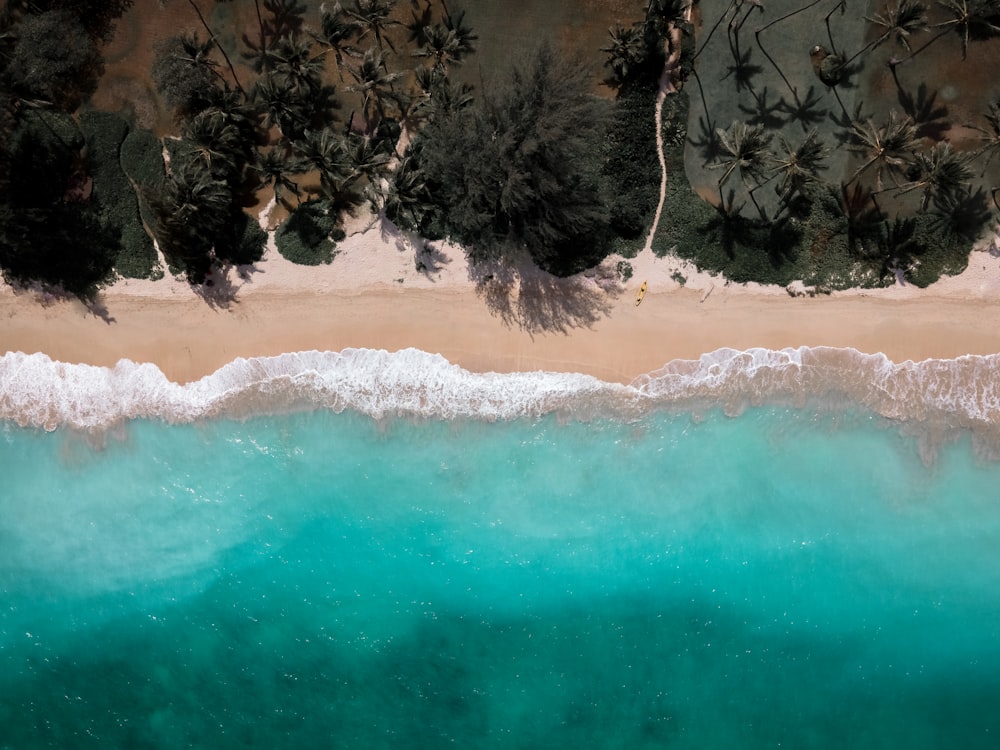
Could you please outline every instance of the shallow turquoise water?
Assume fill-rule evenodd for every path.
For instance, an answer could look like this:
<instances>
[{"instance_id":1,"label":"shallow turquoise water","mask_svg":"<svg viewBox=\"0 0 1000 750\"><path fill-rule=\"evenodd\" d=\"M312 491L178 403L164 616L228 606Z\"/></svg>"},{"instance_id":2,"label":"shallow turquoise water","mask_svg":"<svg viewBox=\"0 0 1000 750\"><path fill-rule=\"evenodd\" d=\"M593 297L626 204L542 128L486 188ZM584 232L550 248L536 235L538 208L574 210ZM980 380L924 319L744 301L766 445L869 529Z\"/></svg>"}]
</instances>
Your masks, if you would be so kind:
<instances>
[{"instance_id":1,"label":"shallow turquoise water","mask_svg":"<svg viewBox=\"0 0 1000 750\"><path fill-rule=\"evenodd\" d=\"M736 418L653 415L638 423L530 421L504 423L375 421L361 416L323 412L182 427L139 421L99 450L73 435L6 428L0 435L0 747L517 747L699 748L996 747L1000 721L1000 465L978 463L966 441L946 447L932 467L921 465L915 443L868 418L758 408Z\"/></svg>"}]
</instances>

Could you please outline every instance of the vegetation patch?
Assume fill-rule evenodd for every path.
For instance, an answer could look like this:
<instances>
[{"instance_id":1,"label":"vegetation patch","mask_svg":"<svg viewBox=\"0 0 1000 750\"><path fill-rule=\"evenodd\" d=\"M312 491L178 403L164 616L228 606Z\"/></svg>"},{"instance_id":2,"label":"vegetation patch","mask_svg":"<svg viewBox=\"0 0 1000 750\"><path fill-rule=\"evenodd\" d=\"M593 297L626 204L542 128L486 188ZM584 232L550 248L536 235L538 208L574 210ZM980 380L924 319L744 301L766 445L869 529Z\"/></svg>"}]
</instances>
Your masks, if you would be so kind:
<instances>
[{"instance_id":1,"label":"vegetation patch","mask_svg":"<svg viewBox=\"0 0 1000 750\"><path fill-rule=\"evenodd\" d=\"M611 249L626 257L633 257L641 249L642 241L649 229L659 198L660 168L656 155L655 119L656 83L646 80L639 80L622 85L615 101L614 110L604 141L604 163L602 169L602 178L609 205L609 222L615 236Z\"/></svg>"},{"instance_id":2,"label":"vegetation patch","mask_svg":"<svg viewBox=\"0 0 1000 750\"><path fill-rule=\"evenodd\" d=\"M302 204L293 211L285 222L276 230L275 239L279 253L288 260L297 264L314 266L331 263L336 253L336 242L344 238L344 232L337 228L338 221L336 215L331 213L328 206L323 201L311 201Z\"/></svg>"},{"instance_id":3,"label":"vegetation patch","mask_svg":"<svg viewBox=\"0 0 1000 750\"><path fill-rule=\"evenodd\" d=\"M80 126L87 140L88 165L94 182L92 197L104 221L120 233L121 245L115 265L116 273L128 278L155 278L162 276L154 246L142 223L137 196L132 184L121 165L121 147L130 129L129 124L117 114L89 111L81 115Z\"/></svg>"},{"instance_id":4,"label":"vegetation patch","mask_svg":"<svg viewBox=\"0 0 1000 750\"><path fill-rule=\"evenodd\" d=\"M669 183L665 208L653 249L660 254L671 252L733 280L783 284L798 279L825 289L910 283L922 286L965 268L970 246L995 217L988 199L994 183L986 176L991 154L1000 153L1000 105L992 104L971 129L952 131L947 120L948 107L938 104L935 91L892 67L902 62L924 65L920 52L958 30L944 15L944 3L933 10L917 0L889 1L867 22L880 30L864 44L866 26L855 16L839 19L834 3L780 2L762 16L756 6L702 1L703 22L686 87L663 112ZM880 103L881 110L870 115L865 95L888 85L896 89L898 108ZM800 43L775 45L776 38L807 39L821 28L825 45L812 45L812 60ZM895 49L888 68L876 64L876 49ZM686 124L685 148L670 145L669 132L677 133ZM988 7L975 7L982 18L1000 16ZM927 35L923 45L907 45L921 34ZM779 24L795 33L779 35ZM936 19L940 33L929 33ZM948 141L950 132L965 141Z\"/></svg>"}]
</instances>

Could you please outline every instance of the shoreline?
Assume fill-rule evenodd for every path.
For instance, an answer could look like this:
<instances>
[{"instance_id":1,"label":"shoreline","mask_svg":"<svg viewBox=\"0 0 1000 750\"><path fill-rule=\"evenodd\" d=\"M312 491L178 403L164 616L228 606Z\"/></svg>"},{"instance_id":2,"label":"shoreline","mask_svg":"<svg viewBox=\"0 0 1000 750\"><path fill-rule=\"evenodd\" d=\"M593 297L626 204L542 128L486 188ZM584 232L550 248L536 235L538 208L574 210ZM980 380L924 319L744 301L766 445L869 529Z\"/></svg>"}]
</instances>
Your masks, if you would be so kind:
<instances>
[{"instance_id":1,"label":"shoreline","mask_svg":"<svg viewBox=\"0 0 1000 750\"><path fill-rule=\"evenodd\" d=\"M812 297L791 297L784 288L734 284L702 272L675 258L656 259L648 250L631 261L634 276L622 285L613 272L614 258L595 272L562 280L531 269L514 269L506 280L474 281L459 247L433 242L422 272L414 263L423 241L365 216L353 220L332 264L318 267L296 266L280 257L271 243L265 259L251 269L231 269L214 291L229 287L232 298L198 296L186 283L167 277L158 281L121 280L98 295L99 315L76 300L40 300L39 294L0 287L0 351L41 352L58 361L111 367L121 359L155 363L172 382L196 381L235 359L302 351L340 351L347 348L398 350L412 348L438 354L472 372L556 371L585 373L610 382L627 383L676 359L689 360L719 349L832 347L884 354L896 363L1000 352L1000 260L993 245L972 251L967 271L922 290L914 287L846 291ZM640 307L634 304L635 289L645 280L650 288ZM677 272L687 277L684 286L671 277Z\"/></svg>"}]
</instances>

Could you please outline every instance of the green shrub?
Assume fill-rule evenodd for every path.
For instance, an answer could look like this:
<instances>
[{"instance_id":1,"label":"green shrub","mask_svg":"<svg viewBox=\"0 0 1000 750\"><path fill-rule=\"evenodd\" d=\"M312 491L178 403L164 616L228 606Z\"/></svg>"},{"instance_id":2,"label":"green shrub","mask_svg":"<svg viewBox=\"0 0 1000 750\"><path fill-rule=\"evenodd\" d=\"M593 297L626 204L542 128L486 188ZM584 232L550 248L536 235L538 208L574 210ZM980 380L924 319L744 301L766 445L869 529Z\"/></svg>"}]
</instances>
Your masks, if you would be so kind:
<instances>
[{"instance_id":1,"label":"green shrub","mask_svg":"<svg viewBox=\"0 0 1000 750\"><path fill-rule=\"evenodd\" d=\"M218 240L215 249L216 258L238 265L248 265L258 262L263 256L267 239L267 235L255 219L244 211L234 208L233 216L225 233Z\"/></svg>"},{"instance_id":2,"label":"green shrub","mask_svg":"<svg viewBox=\"0 0 1000 750\"><path fill-rule=\"evenodd\" d=\"M648 230L659 199L660 169L658 161L654 123L656 87L644 82L630 82L621 86L603 144L604 162L601 171L603 193L609 197L609 222L614 235L613 250L627 257L633 257L641 247L639 240Z\"/></svg>"},{"instance_id":3,"label":"green shrub","mask_svg":"<svg viewBox=\"0 0 1000 750\"><path fill-rule=\"evenodd\" d=\"M150 131L144 128L134 127L129 132L121 146L121 161L123 169L131 180L141 188L160 188L165 178L165 172L162 154L163 146L159 139Z\"/></svg>"},{"instance_id":4,"label":"green shrub","mask_svg":"<svg viewBox=\"0 0 1000 750\"><path fill-rule=\"evenodd\" d=\"M122 243L115 264L116 273L129 278L148 278L162 275L152 241L142 225L137 195L128 177L123 170L120 155L121 147L129 131L129 125L124 119L113 113L90 111L81 115L80 126L87 140L89 166L94 182L94 200L103 219L117 230Z\"/></svg>"},{"instance_id":5,"label":"green shrub","mask_svg":"<svg viewBox=\"0 0 1000 750\"><path fill-rule=\"evenodd\" d=\"M165 171L160 140L150 131L142 128L132 127L121 146L121 165L126 174L138 189L138 200L140 215L145 226L151 230L155 225L155 218L148 204L144 193L148 191L157 192L162 188L165 178Z\"/></svg>"},{"instance_id":6,"label":"green shrub","mask_svg":"<svg viewBox=\"0 0 1000 750\"><path fill-rule=\"evenodd\" d=\"M310 201L297 207L275 233L275 239L278 250L282 256L294 263L305 265L329 264L335 256L335 243L331 237L340 240L344 237L343 231L337 228L337 217L330 214L325 203L320 201Z\"/></svg>"}]
</instances>

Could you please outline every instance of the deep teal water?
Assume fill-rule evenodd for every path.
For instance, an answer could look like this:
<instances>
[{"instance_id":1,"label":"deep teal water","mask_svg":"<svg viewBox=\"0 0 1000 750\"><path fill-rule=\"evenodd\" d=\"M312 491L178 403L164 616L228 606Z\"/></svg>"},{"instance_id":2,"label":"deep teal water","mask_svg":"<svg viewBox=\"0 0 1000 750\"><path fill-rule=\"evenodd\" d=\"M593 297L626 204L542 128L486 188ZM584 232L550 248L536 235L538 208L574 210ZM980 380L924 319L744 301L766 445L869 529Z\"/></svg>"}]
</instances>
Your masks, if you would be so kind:
<instances>
[{"instance_id":1,"label":"deep teal water","mask_svg":"<svg viewBox=\"0 0 1000 750\"><path fill-rule=\"evenodd\" d=\"M1000 465L978 463L967 441L947 446L929 468L920 462L915 442L865 416L757 409L736 418L653 415L638 423L529 421L503 423L374 421L362 416L322 412L189 426L136 422L98 449L76 435L5 428L0 442L0 748L460 747L717 748L993 748L1000 737Z\"/></svg>"}]
</instances>

